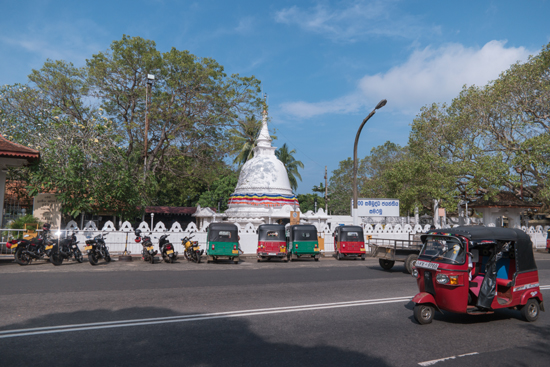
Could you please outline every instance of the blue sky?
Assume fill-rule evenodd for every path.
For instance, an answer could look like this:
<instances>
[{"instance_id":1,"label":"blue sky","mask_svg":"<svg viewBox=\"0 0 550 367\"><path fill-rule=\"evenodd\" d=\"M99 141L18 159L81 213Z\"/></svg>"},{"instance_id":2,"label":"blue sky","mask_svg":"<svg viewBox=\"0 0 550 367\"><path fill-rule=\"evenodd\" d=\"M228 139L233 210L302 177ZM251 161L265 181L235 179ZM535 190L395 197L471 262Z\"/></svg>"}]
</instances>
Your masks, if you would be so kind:
<instances>
[{"instance_id":1,"label":"blue sky","mask_svg":"<svg viewBox=\"0 0 550 367\"><path fill-rule=\"evenodd\" d=\"M40 68L46 59L64 59L80 66L93 54L107 49L112 41L120 39L125 34L154 40L162 53L173 47L187 50L200 57L212 57L225 67L227 73L255 76L261 80L270 105L271 129L276 128L278 139L272 144L279 147L284 143L297 150L296 157L305 164L298 192L307 193L323 180L325 164L331 174L340 161L352 156L355 134L362 120L382 98L389 102L369 121L362 132L358 152L359 158L367 155L371 148L390 140L401 145L406 145L412 121L422 106L436 102L450 102L465 84L484 85L516 61L524 61L550 42L550 1L279 1L275 2L202 0L198 1L14 1L0 0L0 84L25 83L32 68Z\"/></svg>"}]
</instances>

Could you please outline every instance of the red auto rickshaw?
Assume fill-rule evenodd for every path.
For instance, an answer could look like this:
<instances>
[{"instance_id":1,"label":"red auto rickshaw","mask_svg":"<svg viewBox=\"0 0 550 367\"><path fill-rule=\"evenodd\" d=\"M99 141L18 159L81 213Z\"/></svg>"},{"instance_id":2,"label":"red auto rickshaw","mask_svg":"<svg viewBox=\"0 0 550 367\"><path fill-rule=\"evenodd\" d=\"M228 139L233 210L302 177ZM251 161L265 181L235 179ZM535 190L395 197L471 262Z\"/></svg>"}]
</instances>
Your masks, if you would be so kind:
<instances>
[{"instance_id":1,"label":"red auto rickshaw","mask_svg":"<svg viewBox=\"0 0 550 367\"><path fill-rule=\"evenodd\" d=\"M366 256L365 242L362 227L358 226L347 225L343 226L337 226L333 234L336 254L336 259L340 260L346 257L355 258L353 259L361 258L361 260L365 260Z\"/></svg>"},{"instance_id":2,"label":"red auto rickshaw","mask_svg":"<svg viewBox=\"0 0 550 367\"><path fill-rule=\"evenodd\" d=\"M515 229L474 226L465 226L449 229L433 230L421 236L423 246L413 270L413 276L416 276L420 292L411 300L415 303L414 318L421 324L431 323L436 310L440 312L447 311L472 315L489 314L498 309L508 308L520 310L524 320L532 322L538 318L540 310L544 311L543 299L539 286L539 279L530 237L523 231Z\"/></svg>"},{"instance_id":3,"label":"red auto rickshaw","mask_svg":"<svg viewBox=\"0 0 550 367\"><path fill-rule=\"evenodd\" d=\"M285 230L285 226L277 224L261 224L257 230L258 236L257 258L258 263L262 260L269 260L272 258L279 258L286 262L288 262Z\"/></svg>"}]
</instances>

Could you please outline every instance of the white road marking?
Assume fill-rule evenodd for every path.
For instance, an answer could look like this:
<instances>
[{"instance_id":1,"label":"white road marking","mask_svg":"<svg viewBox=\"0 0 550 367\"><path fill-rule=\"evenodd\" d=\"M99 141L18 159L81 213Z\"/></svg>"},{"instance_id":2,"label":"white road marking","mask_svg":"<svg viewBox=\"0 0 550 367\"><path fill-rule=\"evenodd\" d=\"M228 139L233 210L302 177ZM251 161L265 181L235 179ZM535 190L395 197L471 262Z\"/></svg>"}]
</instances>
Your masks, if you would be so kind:
<instances>
[{"instance_id":1,"label":"white road marking","mask_svg":"<svg viewBox=\"0 0 550 367\"><path fill-rule=\"evenodd\" d=\"M306 311L330 309L347 307L364 306L402 302L412 300L412 296L400 297L366 300L307 305L235 311L166 317L125 320L106 322L91 323L45 327L23 329L19 329L0 331L0 338L9 338L23 336L28 336L76 331L93 330L137 326L142 326L169 323L198 321L227 318L242 317L282 313ZM540 286L540 290L545 290L550 289L550 285Z\"/></svg>"},{"instance_id":2,"label":"white road marking","mask_svg":"<svg viewBox=\"0 0 550 367\"><path fill-rule=\"evenodd\" d=\"M430 366L443 361L450 360L458 358L468 356L477 355L480 353L476 352L472 352L472 353L463 354L461 355L448 357L434 360L417 363L421 366Z\"/></svg>"},{"instance_id":3,"label":"white road marking","mask_svg":"<svg viewBox=\"0 0 550 367\"><path fill-rule=\"evenodd\" d=\"M298 306L259 309L201 314L139 319L92 323L68 325L35 328L0 331L0 338L6 338L68 332L73 331L96 330L101 329L148 325L181 322L199 321L226 318L242 317L282 313L306 311L329 309L338 308L393 303L410 301L413 296L401 297L366 300Z\"/></svg>"}]
</instances>

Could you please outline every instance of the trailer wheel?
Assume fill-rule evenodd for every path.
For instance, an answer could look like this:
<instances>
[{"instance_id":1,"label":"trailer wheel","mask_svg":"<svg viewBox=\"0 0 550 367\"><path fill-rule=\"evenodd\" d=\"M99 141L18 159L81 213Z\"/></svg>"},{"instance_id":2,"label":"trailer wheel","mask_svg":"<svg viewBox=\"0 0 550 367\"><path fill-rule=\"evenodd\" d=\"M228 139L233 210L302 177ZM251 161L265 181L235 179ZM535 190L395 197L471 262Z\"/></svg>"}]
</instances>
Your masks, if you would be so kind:
<instances>
[{"instance_id":1,"label":"trailer wheel","mask_svg":"<svg viewBox=\"0 0 550 367\"><path fill-rule=\"evenodd\" d=\"M408 256L405 261L405 266L407 273L412 274L413 268L418 258L418 255L417 255L412 254Z\"/></svg>"},{"instance_id":2,"label":"trailer wheel","mask_svg":"<svg viewBox=\"0 0 550 367\"><path fill-rule=\"evenodd\" d=\"M389 270L394 266L395 262L395 261L388 260L384 259L379 259L379 263L381 267L385 270Z\"/></svg>"}]
</instances>

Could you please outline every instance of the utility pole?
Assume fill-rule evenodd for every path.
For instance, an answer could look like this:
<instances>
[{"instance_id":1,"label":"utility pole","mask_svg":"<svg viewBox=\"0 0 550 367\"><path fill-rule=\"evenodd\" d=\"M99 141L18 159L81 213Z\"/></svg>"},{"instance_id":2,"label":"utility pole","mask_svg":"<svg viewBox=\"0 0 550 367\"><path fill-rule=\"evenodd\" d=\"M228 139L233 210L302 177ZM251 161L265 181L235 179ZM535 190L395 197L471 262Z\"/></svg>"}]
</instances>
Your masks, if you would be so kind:
<instances>
[{"instance_id":1,"label":"utility pole","mask_svg":"<svg viewBox=\"0 0 550 367\"><path fill-rule=\"evenodd\" d=\"M150 86L152 90L153 81L154 83L155 76L151 74L147 74L146 91L146 99L145 122L144 145L144 173L143 180L145 184L146 179L147 161L148 139L148 129L149 125L148 116L148 101L149 103L148 91Z\"/></svg>"},{"instance_id":2,"label":"utility pole","mask_svg":"<svg viewBox=\"0 0 550 367\"><path fill-rule=\"evenodd\" d=\"M325 212L328 216L328 192L327 175L327 166L325 166L325 177L324 175L325 181Z\"/></svg>"}]
</instances>

